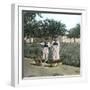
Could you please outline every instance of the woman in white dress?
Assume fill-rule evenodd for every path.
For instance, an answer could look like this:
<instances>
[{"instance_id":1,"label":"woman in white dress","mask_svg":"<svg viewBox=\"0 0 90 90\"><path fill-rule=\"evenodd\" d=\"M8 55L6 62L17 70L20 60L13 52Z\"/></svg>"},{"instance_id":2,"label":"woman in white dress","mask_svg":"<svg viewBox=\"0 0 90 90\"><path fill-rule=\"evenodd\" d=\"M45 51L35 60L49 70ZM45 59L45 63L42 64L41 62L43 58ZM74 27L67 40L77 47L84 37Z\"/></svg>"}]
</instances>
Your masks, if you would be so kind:
<instances>
[{"instance_id":1,"label":"woman in white dress","mask_svg":"<svg viewBox=\"0 0 90 90\"><path fill-rule=\"evenodd\" d=\"M49 49L48 50L48 45L45 41L43 51L43 58L45 61L45 63L48 59Z\"/></svg>"},{"instance_id":2,"label":"woman in white dress","mask_svg":"<svg viewBox=\"0 0 90 90\"><path fill-rule=\"evenodd\" d=\"M48 61L49 50L50 44L49 42L44 42L39 44L43 45L43 51L42 49L43 54L42 59L46 61L44 62Z\"/></svg>"},{"instance_id":3,"label":"woman in white dress","mask_svg":"<svg viewBox=\"0 0 90 90\"><path fill-rule=\"evenodd\" d=\"M55 39L56 40L52 41L52 57L53 61L58 61L60 58L59 51L60 53L60 42L59 41Z\"/></svg>"}]
</instances>

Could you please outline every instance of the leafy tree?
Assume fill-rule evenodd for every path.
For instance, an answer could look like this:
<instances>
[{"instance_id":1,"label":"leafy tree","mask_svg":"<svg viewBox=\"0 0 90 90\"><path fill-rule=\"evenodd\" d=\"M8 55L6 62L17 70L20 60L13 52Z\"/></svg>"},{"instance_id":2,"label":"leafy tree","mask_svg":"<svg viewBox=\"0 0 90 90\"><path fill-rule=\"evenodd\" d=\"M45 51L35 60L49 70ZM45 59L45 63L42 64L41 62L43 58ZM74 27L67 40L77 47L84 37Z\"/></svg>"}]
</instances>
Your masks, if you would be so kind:
<instances>
[{"instance_id":1,"label":"leafy tree","mask_svg":"<svg viewBox=\"0 0 90 90\"><path fill-rule=\"evenodd\" d=\"M75 27L70 29L70 31L68 31L69 33L67 36L70 38L74 38L74 42L75 42L75 38L80 38L80 24L77 24Z\"/></svg>"},{"instance_id":2,"label":"leafy tree","mask_svg":"<svg viewBox=\"0 0 90 90\"><path fill-rule=\"evenodd\" d=\"M35 19L36 15L41 16L39 17L43 17L39 14L41 13L32 12L28 11L23 11L22 14L23 12L23 16L24 26L23 24L24 30L24 36L29 36L34 37L34 35L38 26L38 24L36 20Z\"/></svg>"},{"instance_id":3,"label":"leafy tree","mask_svg":"<svg viewBox=\"0 0 90 90\"><path fill-rule=\"evenodd\" d=\"M54 37L56 35L65 35L66 29L64 28L66 28L65 24L61 23L60 21L56 21L52 19L51 20L47 19L45 21L44 19L42 26L44 27L42 27L44 34L44 36L49 36Z\"/></svg>"},{"instance_id":4,"label":"leafy tree","mask_svg":"<svg viewBox=\"0 0 90 90\"><path fill-rule=\"evenodd\" d=\"M44 20L40 21L36 21L36 17L35 19L36 15L40 16L38 17L42 17L40 13L25 11L23 11L23 15L24 25L23 24L24 28L24 36L37 37L41 38L42 37L50 37L48 36L54 37L56 35L65 35L66 29L64 28L66 28L65 24L61 23L60 21L56 21L52 19L51 20L49 19Z\"/></svg>"}]
</instances>

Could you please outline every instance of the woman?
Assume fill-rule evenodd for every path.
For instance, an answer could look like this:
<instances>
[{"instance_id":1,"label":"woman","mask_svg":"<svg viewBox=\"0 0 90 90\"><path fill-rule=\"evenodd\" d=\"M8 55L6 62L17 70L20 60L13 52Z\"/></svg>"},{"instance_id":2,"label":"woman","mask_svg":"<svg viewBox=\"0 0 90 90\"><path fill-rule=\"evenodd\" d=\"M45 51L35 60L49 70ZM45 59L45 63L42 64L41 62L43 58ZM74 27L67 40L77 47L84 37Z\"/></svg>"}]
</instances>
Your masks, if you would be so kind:
<instances>
[{"instance_id":1,"label":"woman","mask_svg":"<svg viewBox=\"0 0 90 90\"><path fill-rule=\"evenodd\" d=\"M43 60L45 60L45 62L48 61L49 48L49 44L46 42L44 42L43 53Z\"/></svg>"},{"instance_id":2,"label":"woman","mask_svg":"<svg viewBox=\"0 0 90 90\"><path fill-rule=\"evenodd\" d=\"M59 51L60 53L60 44L58 40L56 38L52 43L52 57L53 61L58 61L60 58Z\"/></svg>"}]
</instances>

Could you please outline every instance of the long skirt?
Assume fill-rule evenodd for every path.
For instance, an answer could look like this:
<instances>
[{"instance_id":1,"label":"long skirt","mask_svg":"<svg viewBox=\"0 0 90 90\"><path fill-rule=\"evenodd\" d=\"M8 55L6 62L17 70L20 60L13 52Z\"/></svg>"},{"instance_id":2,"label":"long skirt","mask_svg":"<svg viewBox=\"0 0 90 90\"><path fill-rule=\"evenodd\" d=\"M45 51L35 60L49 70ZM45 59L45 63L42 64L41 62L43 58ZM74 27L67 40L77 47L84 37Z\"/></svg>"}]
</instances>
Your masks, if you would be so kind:
<instances>
[{"instance_id":1,"label":"long skirt","mask_svg":"<svg viewBox=\"0 0 90 90\"><path fill-rule=\"evenodd\" d=\"M48 56L49 52L48 47L44 47L43 52L43 58L46 62L48 60Z\"/></svg>"},{"instance_id":2,"label":"long skirt","mask_svg":"<svg viewBox=\"0 0 90 90\"><path fill-rule=\"evenodd\" d=\"M53 61L56 61L60 59L59 51L59 47L57 46L53 46L52 49L52 57Z\"/></svg>"}]
</instances>

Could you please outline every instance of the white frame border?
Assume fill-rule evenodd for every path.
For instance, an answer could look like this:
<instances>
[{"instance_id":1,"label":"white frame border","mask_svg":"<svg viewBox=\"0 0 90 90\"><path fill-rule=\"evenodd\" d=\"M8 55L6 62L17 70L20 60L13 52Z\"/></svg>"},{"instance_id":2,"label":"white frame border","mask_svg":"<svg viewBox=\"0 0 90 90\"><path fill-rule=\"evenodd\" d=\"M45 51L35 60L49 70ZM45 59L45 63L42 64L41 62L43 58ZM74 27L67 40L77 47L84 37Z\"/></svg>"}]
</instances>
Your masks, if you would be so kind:
<instances>
[{"instance_id":1,"label":"white frame border","mask_svg":"<svg viewBox=\"0 0 90 90\"><path fill-rule=\"evenodd\" d=\"M84 40L83 36L84 36L86 32L85 33L86 29L86 8L82 8L70 7L72 8L68 7L61 7L57 8L49 7L39 7L31 6L23 4L12 4L11 11L11 30L12 28L11 35L11 42L12 46L11 53L11 85L14 86L26 86L35 85L41 85L45 83L45 82L40 81L42 82L39 84L38 81L42 78L44 79L42 80L48 80L48 81L52 79L53 81L57 80L57 77L59 79L60 83L68 83L77 82L75 83L80 82L86 82L87 80L87 68L86 70L87 65L87 61L85 61L83 50L84 44ZM51 77L38 77L30 78L26 78L22 80L22 63L21 65L22 61L22 10L36 10L40 11L61 12L65 12L80 13L82 14L81 31L81 35L82 33L80 40L81 38L81 43L80 41L81 46L80 57L82 61L81 63L81 67L80 74L81 72L80 76L76 75L74 77L70 75L71 76L56 76L56 78L52 76ZM60 78L61 77L63 78ZM74 78L71 78L72 77ZM46 79L47 78L49 79Z\"/></svg>"}]
</instances>

